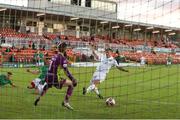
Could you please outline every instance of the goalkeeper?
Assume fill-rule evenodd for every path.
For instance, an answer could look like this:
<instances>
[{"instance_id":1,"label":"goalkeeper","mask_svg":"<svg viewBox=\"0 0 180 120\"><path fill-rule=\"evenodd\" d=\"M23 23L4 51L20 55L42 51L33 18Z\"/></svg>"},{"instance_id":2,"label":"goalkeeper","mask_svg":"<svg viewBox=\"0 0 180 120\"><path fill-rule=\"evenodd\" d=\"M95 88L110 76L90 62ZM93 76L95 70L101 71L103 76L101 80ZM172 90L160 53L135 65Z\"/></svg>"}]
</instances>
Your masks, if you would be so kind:
<instances>
[{"instance_id":1,"label":"goalkeeper","mask_svg":"<svg viewBox=\"0 0 180 120\"><path fill-rule=\"evenodd\" d=\"M8 85L6 84L10 84L13 88L14 87L16 86L12 83L11 79L12 73L11 72L7 72L7 75L2 75L4 74L0 75L0 87L3 86Z\"/></svg>"},{"instance_id":2,"label":"goalkeeper","mask_svg":"<svg viewBox=\"0 0 180 120\"><path fill-rule=\"evenodd\" d=\"M48 67L49 61L47 58L45 61L45 65L44 66L40 66L38 70L33 70L27 69L27 72L33 74L37 75L38 73L39 75L39 76L33 80L32 79L31 85L28 85L27 88L31 89L35 89L35 93L37 93L41 94L43 90L43 88L47 83L45 81L45 77L48 71Z\"/></svg>"}]
</instances>

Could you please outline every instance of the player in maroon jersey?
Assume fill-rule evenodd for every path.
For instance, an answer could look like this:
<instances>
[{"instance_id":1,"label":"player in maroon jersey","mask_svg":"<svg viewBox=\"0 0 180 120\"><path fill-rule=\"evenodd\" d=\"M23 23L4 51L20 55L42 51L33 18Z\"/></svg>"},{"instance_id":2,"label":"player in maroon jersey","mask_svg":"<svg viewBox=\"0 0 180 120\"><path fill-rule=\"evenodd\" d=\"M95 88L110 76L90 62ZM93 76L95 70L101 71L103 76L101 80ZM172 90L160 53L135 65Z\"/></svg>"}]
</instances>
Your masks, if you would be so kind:
<instances>
[{"instance_id":1,"label":"player in maroon jersey","mask_svg":"<svg viewBox=\"0 0 180 120\"><path fill-rule=\"evenodd\" d=\"M34 105L36 106L40 100L40 97L44 95L47 90L53 86L57 88L57 89L61 89L63 87L68 87L67 90L64 101L62 103L63 106L68 108L69 109L73 110L73 108L69 103L69 99L72 94L74 88L77 84L77 83L76 79L72 76L67 67L68 62L65 56L64 57L66 49L67 45L67 44L63 42L64 43L59 44L57 48L58 48L58 53L52 57L51 62L50 60L49 68L47 74L45 78L47 85L44 86L42 94L38 96L38 97L35 101ZM67 76L70 80L61 78L61 79L59 82L58 79L57 73L58 67L62 68L63 69Z\"/></svg>"}]
</instances>

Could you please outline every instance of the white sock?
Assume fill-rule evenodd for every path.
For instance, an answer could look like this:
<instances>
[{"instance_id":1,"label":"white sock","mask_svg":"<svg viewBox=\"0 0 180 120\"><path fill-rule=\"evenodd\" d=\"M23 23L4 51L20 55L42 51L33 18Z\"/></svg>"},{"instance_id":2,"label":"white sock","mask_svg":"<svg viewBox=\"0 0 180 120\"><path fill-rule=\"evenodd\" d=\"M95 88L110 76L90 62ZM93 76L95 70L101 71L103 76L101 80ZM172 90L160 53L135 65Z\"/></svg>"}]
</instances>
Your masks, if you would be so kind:
<instances>
[{"instance_id":1,"label":"white sock","mask_svg":"<svg viewBox=\"0 0 180 120\"><path fill-rule=\"evenodd\" d=\"M97 95L99 95L100 94L98 88L96 87L95 86L94 90Z\"/></svg>"},{"instance_id":2,"label":"white sock","mask_svg":"<svg viewBox=\"0 0 180 120\"><path fill-rule=\"evenodd\" d=\"M92 91L95 89L95 85L93 84L91 84L87 89L87 93L91 92Z\"/></svg>"}]
</instances>

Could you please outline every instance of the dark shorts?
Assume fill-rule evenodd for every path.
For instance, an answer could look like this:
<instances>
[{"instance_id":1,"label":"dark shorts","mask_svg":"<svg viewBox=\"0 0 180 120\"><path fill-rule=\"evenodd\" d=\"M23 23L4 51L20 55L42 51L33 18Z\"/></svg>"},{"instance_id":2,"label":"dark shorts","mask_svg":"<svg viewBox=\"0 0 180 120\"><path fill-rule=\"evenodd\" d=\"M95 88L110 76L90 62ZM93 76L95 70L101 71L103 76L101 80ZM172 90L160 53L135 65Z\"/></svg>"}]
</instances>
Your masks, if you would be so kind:
<instances>
[{"instance_id":1,"label":"dark shorts","mask_svg":"<svg viewBox=\"0 0 180 120\"><path fill-rule=\"evenodd\" d=\"M59 80L58 82L58 76L57 75L47 74L45 78L46 81L49 89L50 88L53 86L59 89L61 89L66 80L66 79L61 78L60 82Z\"/></svg>"}]
</instances>

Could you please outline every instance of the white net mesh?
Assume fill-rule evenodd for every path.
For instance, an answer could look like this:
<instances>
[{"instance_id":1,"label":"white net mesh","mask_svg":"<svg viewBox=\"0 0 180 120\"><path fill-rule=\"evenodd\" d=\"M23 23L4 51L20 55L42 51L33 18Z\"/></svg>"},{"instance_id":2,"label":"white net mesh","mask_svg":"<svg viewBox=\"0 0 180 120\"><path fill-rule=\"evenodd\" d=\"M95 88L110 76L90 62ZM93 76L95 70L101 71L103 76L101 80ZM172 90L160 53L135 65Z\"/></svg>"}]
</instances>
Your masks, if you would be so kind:
<instances>
[{"instance_id":1,"label":"white net mesh","mask_svg":"<svg viewBox=\"0 0 180 120\"><path fill-rule=\"evenodd\" d=\"M180 107L179 103L180 97L179 93L180 91L179 85L180 75L180 30L180 1L178 0L0 0L0 105L0 118L31 118L42 119L46 118L77 119L82 119L131 118L144 118L168 118L172 119L179 118ZM74 89L69 103L74 109L73 111L66 109L69 104L60 105L66 94L66 87L61 90L51 87L41 99L38 106L34 106L34 102L38 95L33 86L32 80L38 77L38 74L31 74L27 69L31 71L36 71L44 65L46 61L50 59L58 53L54 52L56 45L63 42L67 43L66 57L68 61L68 67L71 74L78 80L78 85ZM69 79L63 72L64 68L58 71L59 82L61 77ZM6 77L7 71L13 74L11 78ZM112 98L115 102L107 101ZM43 78L48 85L47 79ZM105 53L108 49L109 53ZM107 54L111 54L109 58ZM55 81L53 77L51 81Z\"/></svg>"}]
</instances>

